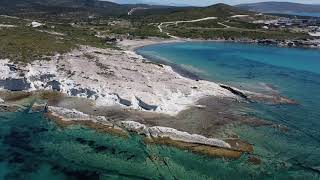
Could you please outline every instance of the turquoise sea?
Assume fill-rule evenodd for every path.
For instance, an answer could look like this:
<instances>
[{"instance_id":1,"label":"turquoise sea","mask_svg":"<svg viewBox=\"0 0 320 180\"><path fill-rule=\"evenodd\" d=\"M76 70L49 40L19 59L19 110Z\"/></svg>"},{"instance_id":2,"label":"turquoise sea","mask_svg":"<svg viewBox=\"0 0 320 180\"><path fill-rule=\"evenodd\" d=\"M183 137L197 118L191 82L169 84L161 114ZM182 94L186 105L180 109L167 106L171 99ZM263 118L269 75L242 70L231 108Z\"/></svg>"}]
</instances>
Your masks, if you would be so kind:
<instances>
[{"instance_id":1,"label":"turquoise sea","mask_svg":"<svg viewBox=\"0 0 320 180\"><path fill-rule=\"evenodd\" d=\"M253 115L288 127L288 131L283 132L276 128L238 126L232 128L241 138L253 144L255 148L254 154L263 162L259 165L254 165L248 162L248 154L237 160L207 157L165 146L148 145L144 144L139 136L133 135L127 139L100 133L88 128L77 126L62 129L52 122L47 120L42 113L30 113L26 111L12 113L0 112L0 179L12 180L21 179L31 180L89 179L170 179L174 180L241 179L320 179L320 95L320 50L292 49L260 46L237 43L190 42L148 46L138 50L139 53L149 57L156 61L165 62L172 65L178 70L185 69L194 73L204 79L216 81L250 90L264 91L266 84L276 89L283 95L297 100L300 105L279 105L275 106L259 104L248 104L248 110Z\"/></svg>"},{"instance_id":2,"label":"turquoise sea","mask_svg":"<svg viewBox=\"0 0 320 180\"><path fill-rule=\"evenodd\" d=\"M285 133L275 129L263 127L255 128L243 127L239 127L234 130L242 137L255 145L255 153L262 158L264 163L269 164L266 169L261 170L261 174L266 173L263 177L268 178L274 177L287 179L291 179L295 177L298 179L319 179L320 167L320 56L320 50L310 49L282 48L241 43L203 42L189 42L185 43L163 44L144 47L138 50L140 54L158 61L173 65L177 70L182 69L188 69L202 78L235 86L244 89L262 92L266 92L266 87L275 89L282 95L296 100L300 105L277 105L249 104L251 114L260 118L288 127L289 131ZM281 164L286 164L284 169L278 168ZM269 168L275 170L274 172L267 172Z\"/></svg>"}]
</instances>

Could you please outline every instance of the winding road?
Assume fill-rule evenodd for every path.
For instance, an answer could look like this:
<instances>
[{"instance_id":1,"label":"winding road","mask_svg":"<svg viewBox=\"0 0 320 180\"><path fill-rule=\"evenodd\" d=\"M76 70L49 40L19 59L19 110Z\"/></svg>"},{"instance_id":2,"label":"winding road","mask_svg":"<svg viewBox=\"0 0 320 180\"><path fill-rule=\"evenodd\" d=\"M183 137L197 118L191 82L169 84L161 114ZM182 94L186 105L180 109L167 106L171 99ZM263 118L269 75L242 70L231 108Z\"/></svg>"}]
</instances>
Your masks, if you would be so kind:
<instances>
[{"instance_id":1,"label":"winding road","mask_svg":"<svg viewBox=\"0 0 320 180\"><path fill-rule=\"evenodd\" d=\"M203 21L210 20L219 19L216 17L208 17L199 19L191 20L179 21L163 22L158 25L158 28L161 33L165 33L170 37L175 39L179 39L179 37L171 35L170 33L166 32L163 31L162 26L165 25L167 26L171 24L175 24L176 25L180 23L191 23Z\"/></svg>"}]
</instances>

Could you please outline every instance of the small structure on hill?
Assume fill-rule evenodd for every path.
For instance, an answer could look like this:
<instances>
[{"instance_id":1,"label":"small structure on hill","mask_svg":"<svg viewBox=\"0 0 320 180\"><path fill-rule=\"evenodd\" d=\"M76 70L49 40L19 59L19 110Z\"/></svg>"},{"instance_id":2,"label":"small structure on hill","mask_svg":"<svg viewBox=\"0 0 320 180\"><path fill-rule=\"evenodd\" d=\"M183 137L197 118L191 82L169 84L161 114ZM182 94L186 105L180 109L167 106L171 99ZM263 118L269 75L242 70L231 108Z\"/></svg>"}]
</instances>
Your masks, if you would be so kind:
<instances>
[{"instance_id":1,"label":"small structure on hill","mask_svg":"<svg viewBox=\"0 0 320 180\"><path fill-rule=\"evenodd\" d=\"M27 25L28 26L32 26L30 27L36 28L44 25L44 24L34 21Z\"/></svg>"}]
</instances>

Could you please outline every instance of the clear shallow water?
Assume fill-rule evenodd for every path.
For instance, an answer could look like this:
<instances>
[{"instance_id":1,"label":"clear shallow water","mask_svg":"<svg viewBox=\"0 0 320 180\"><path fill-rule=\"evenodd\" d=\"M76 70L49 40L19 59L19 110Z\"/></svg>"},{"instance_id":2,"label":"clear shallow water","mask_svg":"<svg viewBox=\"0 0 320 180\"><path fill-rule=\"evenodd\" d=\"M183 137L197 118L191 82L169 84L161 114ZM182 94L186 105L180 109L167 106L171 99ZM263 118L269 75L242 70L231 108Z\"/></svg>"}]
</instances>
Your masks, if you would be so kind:
<instances>
[{"instance_id":1,"label":"clear shallow water","mask_svg":"<svg viewBox=\"0 0 320 180\"><path fill-rule=\"evenodd\" d=\"M147 57L153 57L154 61L168 62L171 64L179 64L181 68L185 68L195 73L204 79L216 81L243 88L262 92L265 91L266 85L271 86L276 89L283 95L298 101L300 105L294 106L280 105L274 106L259 104L253 104L249 105L251 114L256 116L288 127L289 132L282 132L277 129L262 127L258 128L238 127L233 129L242 137L255 145L255 153L262 158L264 163L270 163L268 168L272 169L282 164L289 168L273 172L269 175L286 178L291 174L300 174L310 173L314 175L311 179L319 179L320 161L320 94L320 50L296 49L282 48L261 46L249 44L235 43L197 42L190 42L186 43L164 44L144 47L138 50L138 53Z\"/></svg>"},{"instance_id":2,"label":"clear shallow water","mask_svg":"<svg viewBox=\"0 0 320 180\"><path fill-rule=\"evenodd\" d=\"M41 113L37 113L31 114L23 112L17 113L0 113L0 179L19 180L37 180L90 179L90 180L101 179L191 179L237 179L240 177L247 179L251 177L260 177L261 175L257 169L261 169L265 174L269 172L262 169L266 166L257 167L250 165L247 161L247 157L245 156L238 160L227 160L215 158L210 158L190 153L165 146L145 145L138 136L133 136L128 139L117 137L99 133L81 126L74 126L66 129L62 129L58 127L53 123L44 118Z\"/></svg>"}]
</instances>

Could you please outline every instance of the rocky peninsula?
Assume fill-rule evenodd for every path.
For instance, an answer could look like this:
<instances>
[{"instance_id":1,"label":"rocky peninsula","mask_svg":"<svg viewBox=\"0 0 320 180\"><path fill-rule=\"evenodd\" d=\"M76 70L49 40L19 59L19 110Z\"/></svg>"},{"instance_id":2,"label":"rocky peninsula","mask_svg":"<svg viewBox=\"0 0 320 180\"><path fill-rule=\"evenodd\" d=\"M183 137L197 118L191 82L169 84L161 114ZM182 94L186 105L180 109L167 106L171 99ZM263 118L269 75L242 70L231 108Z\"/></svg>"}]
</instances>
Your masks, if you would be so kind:
<instances>
[{"instance_id":1,"label":"rocky peninsula","mask_svg":"<svg viewBox=\"0 0 320 180\"><path fill-rule=\"evenodd\" d=\"M174 115L192 105L199 99L206 96L213 96L237 98L237 96L222 88L218 84L205 81L197 81L185 78L176 73L168 66L157 64L150 62L130 51L123 50L101 49L81 46L83 47L66 54L54 56L50 61L35 61L30 64L24 65L13 64L8 60L1 60L0 87L7 90L16 91L55 90L71 96L83 97L95 100L96 106L103 106L118 105L138 110L152 111Z\"/></svg>"},{"instance_id":2,"label":"rocky peninsula","mask_svg":"<svg viewBox=\"0 0 320 180\"><path fill-rule=\"evenodd\" d=\"M102 49L84 46L65 54L58 54L45 61L34 61L29 64L16 64L7 59L0 60L0 86L1 90L0 103L3 110L17 111L18 105L11 105L9 109L7 103L35 95L43 97L43 92L58 92L59 98L74 97L79 98L71 103L64 100L51 99L46 104L31 103L31 111L44 111L49 118L54 120L61 125L83 124L96 129L126 137L131 132L145 136L145 143L166 144L204 154L234 158L238 158L244 152L252 152L253 148L250 144L243 142L237 138L228 138L224 140L213 138L212 134L181 127L177 122L171 123L170 119L190 119L185 117L189 108L198 112L206 108L206 104L198 103L205 98L215 98L215 101L225 100L231 103L243 103L260 102L274 104L295 104L296 102L276 94L263 94L242 90L225 85L198 79L189 79L177 73L169 66L152 62L136 54L133 50L138 47L159 42L159 40L147 40L143 41L126 41L119 44L119 49ZM234 121L230 119L241 119L245 123L271 125L262 121L246 117L242 117L229 114L227 123ZM119 120L110 119L108 115L116 113L124 115ZM221 105L217 105L219 111L215 112L217 116L221 116ZM79 106L88 100L88 105ZM164 121L154 121L158 118ZM165 44L168 41L160 41ZM14 93L18 93L15 98Z\"/></svg>"}]
</instances>

